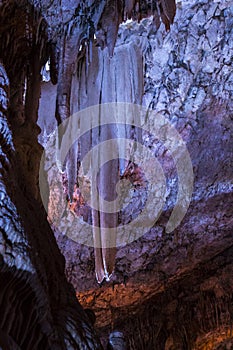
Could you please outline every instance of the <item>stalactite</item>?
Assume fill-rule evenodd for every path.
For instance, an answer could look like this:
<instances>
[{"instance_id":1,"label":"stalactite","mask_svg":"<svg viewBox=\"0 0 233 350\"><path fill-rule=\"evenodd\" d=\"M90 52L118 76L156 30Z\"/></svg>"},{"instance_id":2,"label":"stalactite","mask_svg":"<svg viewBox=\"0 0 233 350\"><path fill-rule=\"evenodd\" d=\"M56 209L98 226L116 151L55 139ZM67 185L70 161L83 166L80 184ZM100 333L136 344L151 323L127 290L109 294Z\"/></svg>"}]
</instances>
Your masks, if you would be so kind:
<instances>
[{"instance_id":1,"label":"stalactite","mask_svg":"<svg viewBox=\"0 0 233 350\"><path fill-rule=\"evenodd\" d=\"M27 87L25 103L25 115L27 123L33 122L31 123L36 124L38 116L39 100L40 96L40 92L41 74L40 75L41 67L41 61L37 50L35 50L35 55L32 56L32 60L30 65L29 68L27 78Z\"/></svg>"},{"instance_id":2,"label":"stalactite","mask_svg":"<svg viewBox=\"0 0 233 350\"><path fill-rule=\"evenodd\" d=\"M92 63L92 56L93 46L93 42L94 41L90 40L89 45L89 63Z\"/></svg>"},{"instance_id":3,"label":"stalactite","mask_svg":"<svg viewBox=\"0 0 233 350\"><path fill-rule=\"evenodd\" d=\"M112 57L115 44L117 36L119 24L122 22L121 11L122 11L121 6L121 1L117 2L113 0L107 0L106 5L98 26L98 29L101 29L101 33L104 33L104 46L108 47L110 57ZM101 40L103 41L103 37Z\"/></svg>"},{"instance_id":4,"label":"stalactite","mask_svg":"<svg viewBox=\"0 0 233 350\"><path fill-rule=\"evenodd\" d=\"M127 18L131 19L132 15L132 12L135 6L135 4L136 0L126 0L125 2L125 6L126 18Z\"/></svg>"},{"instance_id":5,"label":"stalactite","mask_svg":"<svg viewBox=\"0 0 233 350\"><path fill-rule=\"evenodd\" d=\"M72 76L74 73L75 64L77 56L78 51L80 46L80 33L77 28L71 38L67 38L64 34L61 43L61 47L59 60L58 77L57 97L56 108L56 117L59 124L66 120L70 115L70 101L72 80Z\"/></svg>"},{"instance_id":6,"label":"stalactite","mask_svg":"<svg viewBox=\"0 0 233 350\"><path fill-rule=\"evenodd\" d=\"M75 185L77 182L77 170L78 150L78 144L76 141L71 147L68 153L66 163L66 170L68 181L68 193L70 202L72 203L73 199L74 189L75 189Z\"/></svg>"},{"instance_id":7,"label":"stalactite","mask_svg":"<svg viewBox=\"0 0 233 350\"><path fill-rule=\"evenodd\" d=\"M160 13L163 23L165 24L166 30L169 30L170 28L170 24L172 24L175 16L176 10L176 5L174 0L161 0L160 5Z\"/></svg>"},{"instance_id":8,"label":"stalactite","mask_svg":"<svg viewBox=\"0 0 233 350\"><path fill-rule=\"evenodd\" d=\"M93 46L92 62L89 66L88 73L86 71L86 58L80 58L78 65L78 80L73 82L79 86L79 90L73 93L72 105L78 105L78 109L82 109L89 106L89 104L98 104L109 102L130 102L140 104L142 99L143 89L143 63L141 50L136 44L132 47L126 47L122 49L116 48L118 54L110 60L108 52L99 50L97 46ZM106 228L118 227L118 213L110 214L102 213L92 210L92 222L95 227L93 230L95 250L95 264L97 281L100 283L106 278L108 281L114 269L116 249L113 244L116 240L112 230L112 235L110 238ZM94 129L80 141L80 146L81 160L92 147L104 140L119 138L132 138L139 141L140 139L139 130L136 129L111 126L107 128ZM100 195L111 200L115 195L116 184L120 179L119 168L122 176L128 163L124 161L116 161L105 165L100 171L97 185ZM92 159L90 166L95 169L99 169L99 165L101 162L101 155ZM92 198L96 206L101 205L99 198ZM86 122L81 120L81 131L83 123L87 127ZM124 148L124 144L120 143L118 148ZM77 95L77 100L73 98ZM101 124L101 115L99 118ZM106 229L101 230L101 227Z\"/></svg>"},{"instance_id":9,"label":"stalactite","mask_svg":"<svg viewBox=\"0 0 233 350\"><path fill-rule=\"evenodd\" d=\"M58 81L58 60L57 45L54 43L50 43L49 47L50 49L50 75L52 84L56 85Z\"/></svg>"}]
</instances>

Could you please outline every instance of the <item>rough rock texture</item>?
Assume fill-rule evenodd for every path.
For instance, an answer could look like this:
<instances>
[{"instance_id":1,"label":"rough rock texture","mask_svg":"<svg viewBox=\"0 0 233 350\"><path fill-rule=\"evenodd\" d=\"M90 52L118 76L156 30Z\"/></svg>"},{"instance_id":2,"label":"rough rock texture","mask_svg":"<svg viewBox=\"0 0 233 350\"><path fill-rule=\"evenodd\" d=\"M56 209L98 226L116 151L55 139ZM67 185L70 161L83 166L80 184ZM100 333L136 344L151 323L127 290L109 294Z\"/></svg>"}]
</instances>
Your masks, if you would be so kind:
<instances>
[{"instance_id":1,"label":"rough rock texture","mask_svg":"<svg viewBox=\"0 0 233 350\"><path fill-rule=\"evenodd\" d=\"M232 321L232 219L233 181L232 177L233 95L232 69L233 41L232 22L233 6L232 1L198 2L185 1L177 3L177 16L170 32L166 33L162 27L156 31L149 20L145 20L138 24L126 24L121 27L118 36L115 53L107 68L111 77L113 66L116 70L116 62L122 62L120 56L123 51L128 49L134 51L135 45L143 56L144 92L143 103L155 111L162 112L176 127L186 142L192 160L195 179L192 201L186 216L179 227L173 232L169 234L165 232L165 226L176 200L177 174L166 150L149 135L145 136L144 141L156 154L164 167L167 179L167 199L162 216L155 226L139 240L117 250L115 270L111 283L98 287L94 279L94 253L92 249L78 244L61 235L56 236L66 259L66 269L68 277L77 290L77 296L82 304L92 308L97 316L97 323L104 337L114 327L127 335L130 349L181 349L230 348L232 334L230 330ZM78 73L79 81L73 85L74 91L88 92L80 86L80 69ZM102 96L109 96L110 83L101 89ZM123 62L129 77L131 66L127 61L128 57ZM92 92L92 96L100 91L97 85ZM115 85L115 92L120 87L120 78ZM104 59L106 52L98 52ZM73 101L72 108L78 106ZM90 67L87 74L92 75Z\"/></svg>"}]
</instances>

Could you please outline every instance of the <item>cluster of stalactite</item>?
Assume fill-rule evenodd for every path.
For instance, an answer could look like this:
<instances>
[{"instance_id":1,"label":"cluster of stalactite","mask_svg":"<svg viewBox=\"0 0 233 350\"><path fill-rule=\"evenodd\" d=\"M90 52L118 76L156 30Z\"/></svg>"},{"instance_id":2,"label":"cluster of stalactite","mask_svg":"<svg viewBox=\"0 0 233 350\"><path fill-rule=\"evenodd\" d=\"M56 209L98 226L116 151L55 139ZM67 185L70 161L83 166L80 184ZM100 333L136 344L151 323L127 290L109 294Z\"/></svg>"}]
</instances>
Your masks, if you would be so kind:
<instances>
[{"instance_id":1,"label":"cluster of stalactite","mask_svg":"<svg viewBox=\"0 0 233 350\"><path fill-rule=\"evenodd\" d=\"M115 63L110 64L109 60L113 55L119 24L129 18L137 20L153 15L156 28L160 26L160 15L168 30L173 21L176 9L174 1L132 1L118 2L110 0L98 4L94 2L81 2L76 10L78 15L68 23L61 38L59 61L58 82L56 112L56 119L60 123L70 116L71 111L70 107L74 72L78 71L78 83L74 85L79 87L79 102L75 104L81 109L90 105L108 102L119 102L111 94L111 90L103 86L106 73L104 67L109 65L109 86L113 86L116 77L112 77ZM131 52L123 53L125 66L128 67L126 61L133 55L132 61L135 67L133 76L136 82L132 82L129 94L133 97L121 96L120 101L135 103L141 104L143 77L142 56L142 52L137 52L137 48ZM115 258L115 249L95 248L96 272L97 281L101 283L104 279L108 280L114 268ZM115 194L115 186L118 181L119 166L118 162L111 162L101 170L100 178L99 191L109 198ZM92 210L92 221L95 227L100 227L97 232L93 232L94 241L100 241L104 247L108 239L101 231L101 227L112 227L117 226L117 214L105 215ZM77 165L78 152L76 143L69 152L66 168L68 181L68 191L70 200L72 200L72 195L77 178ZM89 148L97 136L93 134L85 138L80 144L80 153ZM109 127L105 134L106 139L111 139L117 133L113 128ZM102 79L96 82L96 87L91 86L91 82L96 80L101 71L102 59L103 61L102 74ZM99 45L103 49L108 47L108 53L101 55L98 49ZM85 21L83 19L82 14L86 14ZM98 167L98 162L91 167Z\"/></svg>"},{"instance_id":2,"label":"cluster of stalactite","mask_svg":"<svg viewBox=\"0 0 233 350\"><path fill-rule=\"evenodd\" d=\"M120 23L128 19L140 20L145 17L154 16L155 27L159 27L161 18L168 30L174 19L176 8L174 0L150 1L123 1L108 0L99 2L91 1L79 1L73 16L60 32L57 44L59 48L58 63L58 79L56 109L56 117L59 124L70 117L71 110L70 106L71 100L72 78L80 66L79 62L84 56L85 68L86 73L92 68L93 76L97 75L98 67L93 58L95 50L92 45L99 46L103 49L107 46L110 58L112 58ZM72 172L68 170L68 177L69 195L71 200L74 187L75 177ZM77 163L77 152L71 150L69 154L70 162L68 159L67 163L72 163L73 171L76 170L75 164ZM81 107L86 103L81 101ZM85 85L80 87L85 90ZM81 79L86 85L85 79ZM101 100L96 103L101 103Z\"/></svg>"},{"instance_id":3,"label":"cluster of stalactite","mask_svg":"<svg viewBox=\"0 0 233 350\"><path fill-rule=\"evenodd\" d=\"M104 0L106 1L79 1L72 17L64 27L60 35L59 46L59 61L57 107L56 116L59 123L70 116L70 101L72 77L75 71L77 59L81 46L83 47L88 65L92 60L92 47L93 43L102 47L100 48L108 47L110 57L112 56L117 36L119 25L121 22L129 18L136 20L142 19L143 17L154 16L155 25L158 27L160 24L160 16L168 30L173 22L176 10L175 0L147 1L138 1L134 0L126 1Z\"/></svg>"}]
</instances>

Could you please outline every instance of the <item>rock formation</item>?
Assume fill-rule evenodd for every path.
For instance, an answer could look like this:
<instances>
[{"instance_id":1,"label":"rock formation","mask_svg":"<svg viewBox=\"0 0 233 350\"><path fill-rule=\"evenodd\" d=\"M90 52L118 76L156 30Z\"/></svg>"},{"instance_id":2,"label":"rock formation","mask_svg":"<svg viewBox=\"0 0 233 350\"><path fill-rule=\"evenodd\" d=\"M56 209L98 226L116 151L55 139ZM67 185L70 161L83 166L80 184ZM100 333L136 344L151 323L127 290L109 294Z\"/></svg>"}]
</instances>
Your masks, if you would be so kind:
<instances>
[{"instance_id":1,"label":"rock formation","mask_svg":"<svg viewBox=\"0 0 233 350\"><path fill-rule=\"evenodd\" d=\"M183 350L192 349L232 349L232 274L233 270L232 253L232 134L233 86L232 75L233 39L232 23L233 1L177 1L170 0L150 1L82 1L0 0L0 131L1 139L0 198L1 204L0 223L0 348L5 349L95 349L110 348ZM173 157L162 143L150 133L141 134L133 128L103 130L108 138L131 135L132 138L140 138L145 146L151 150L160 163L166 177L166 201L159 220L145 235L122 247L112 248L104 245L95 249L78 243L68 237L68 224L73 212L87 221L110 226L113 221L129 222L139 213L147 198L147 189L140 166L119 161L108 164L100 172L99 189L108 197L121 177L129 180L133 194L131 203L119 218L115 214L98 216L86 203L85 193L80 192L79 185L86 177L78 173L81 155L102 140L95 129L82 138L79 150L74 144L63 166L63 181L70 207L67 224L62 232L55 225L60 203L56 192L52 193L52 187L61 177L52 158L48 169L47 199L53 232L47 221L46 213L41 202L38 184L39 167L43 148L38 142L38 135L43 145L49 148L56 125L81 109L104 102L130 102L143 105L150 111L149 120L153 125L157 112L166 117L169 124L173 125L186 143L192 161L194 176L194 186L191 204L181 224L173 232L166 232L166 225L176 204L179 180ZM42 82L41 72L49 61L49 82ZM99 232L103 243L106 238ZM133 19L121 25L126 19Z\"/></svg>"},{"instance_id":2,"label":"rock formation","mask_svg":"<svg viewBox=\"0 0 233 350\"><path fill-rule=\"evenodd\" d=\"M181 225L171 234L165 233L165 227L171 211L175 204L177 192L177 177L172 160L163 145L149 135L143 139L145 144L153 150L164 168L167 179L167 198L163 213L153 229L135 242L117 249L115 268L110 285L105 284L99 289L94 281L93 250L74 242L65 236L57 233L58 242L66 258L66 269L68 278L76 288L78 297L83 306L94 308L97 316L97 325L106 339L112 327L128 335L130 349L166 348L185 349L224 346L215 344L227 342L226 338L230 337L232 285L230 276L232 269L231 253L232 235L231 205L232 199L232 168L230 159L232 158L232 74L231 19L232 7L230 2L210 4L204 1L200 3L185 2L177 3L177 13L174 24L168 33L162 26L157 30L153 27L151 19L146 19L139 23L126 23L120 27L113 58L107 63L108 52L98 50L98 73L91 64L86 72L86 60L80 61L77 76L73 76L72 99L71 107L73 113L92 104L98 103L100 91L104 102L116 101L139 102L140 97L144 105L157 112L163 113L179 131L186 143L191 156L195 178L193 196L190 207ZM133 210L137 215L137 208L143 195L143 189L137 189ZM100 89L99 77L106 73ZM125 221L130 220L131 211L125 214ZM144 83L140 90L140 76L144 76ZM96 48L91 59L96 62ZM130 57L134 57L134 66L129 61Z\"/></svg>"}]
</instances>

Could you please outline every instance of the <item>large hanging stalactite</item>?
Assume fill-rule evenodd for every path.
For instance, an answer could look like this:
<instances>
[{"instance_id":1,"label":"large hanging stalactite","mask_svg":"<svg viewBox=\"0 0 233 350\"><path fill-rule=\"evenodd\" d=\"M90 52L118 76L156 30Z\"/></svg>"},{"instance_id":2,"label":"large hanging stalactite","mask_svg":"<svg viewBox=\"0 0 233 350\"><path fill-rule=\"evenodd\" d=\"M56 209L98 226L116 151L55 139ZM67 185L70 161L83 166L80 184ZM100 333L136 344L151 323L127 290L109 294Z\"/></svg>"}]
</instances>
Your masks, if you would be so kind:
<instances>
[{"instance_id":1,"label":"large hanging stalactite","mask_svg":"<svg viewBox=\"0 0 233 350\"><path fill-rule=\"evenodd\" d=\"M142 48L136 45L132 46L127 45L123 45L116 48L116 56L110 59L109 54L107 49L102 51L93 45L92 52L92 62L86 72L86 62L85 58L79 60L78 73L78 77L73 79L73 91L72 100L73 112L89 107L91 105L114 102L121 102L141 104L143 92L143 71ZM117 211L111 214L92 210L92 222L94 226L93 233L95 241L95 267L97 280L100 284L104 279L108 280L114 269L116 249L116 234L113 233L113 228L117 228L119 219ZM80 141L80 155L82 160L86 152L97 144L107 140L119 138L120 140L127 138L132 138L134 133L136 133L135 138L139 140L138 131L126 126L122 127L114 125L110 125L105 127L102 126L101 112L94 117L99 119L100 124L99 128L91 130L91 120L87 128L91 131ZM98 184L98 190L102 198L109 200L113 200L116 189L116 185L125 170L124 165L119 163L119 160L113 160L100 167L101 162L101 154L97 159L94 155L89 166L93 169L100 169ZM107 231L100 228L111 228L111 237L104 232ZM81 120L80 129L87 127L85 120ZM101 198L96 198L96 204L101 209ZM120 141L119 147L125 147ZM128 123L127 116L125 116L125 123Z\"/></svg>"},{"instance_id":2,"label":"large hanging stalactite","mask_svg":"<svg viewBox=\"0 0 233 350\"><path fill-rule=\"evenodd\" d=\"M71 110L70 105L72 82L72 78L77 68L77 61L81 44L84 48L85 63L84 76L88 71L92 71L93 76L89 78L92 81L97 74L100 62L95 62L94 58L95 54L92 43L94 38L94 34L96 34L96 42L103 49L108 47L109 57L105 58L107 62L106 67L109 65L109 60L113 55L114 48L120 23L128 18L139 19L151 15L158 16L159 13L168 30L175 16L176 7L174 1L150 2L133 2L127 1L124 3L120 1L108 0L97 4L91 1L87 3L80 2L76 10L77 15L68 23L60 37L60 49L58 82L56 108L56 116L58 123L61 123L70 117ZM102 282L105 277L108 280L114 268L115 254L115 248L108 249L102 248L96 248L96 272L98 281ZM118 180L119 164L116 162L105 166L104 170L101 170L100 178L99 191L104 193L104 196L111 198L115 192L115 186ZM108 237L101 237L101 227L117 227L117 214L111 215L100 214L95 211L92 214L93 225L100 228L93 231L95 244L102 241L103 247L108 240ZM68 192L70 201L72 201L74 188L77 176L77 146L73 145L68 154L66 165L66 169L68 181ZM142 91L138 92L141 88L142 82L142 68L136 72L135 76L139 75L138 80L132 82L131 91L131 99L121 96L120 101L139 103L141 102ZM86 104L86 98L94 104L114 101L113 97L107 97L106 93L109 89L104 86L99 86L99 98L96 102L91 96L96 92L87 92L86 97L83 102L79 96L81 102L79 108L83 108ZM108 140L114 137L115 132L110 127L107 138ZM82 96L82 90L86 89L87 83L84 78L83 85L80 89ZM59 147L61 144L62 135L59 135ZM115 238L111 237L111 245L113 245ZM111 178L111 184L107 183ZM98 166L96 163L91 166ZM90 138L94 140L94 135ZM80 148L85 148L82 144ZM109 84L113 84L112 80ZM126 72L125 75L130 74Z\"/></svg>"},{"instance_id":3,"label":"large hanging stalactite","mask_svg":"<svg viewBox=\"0 0 233 350\"><path fill-rule=\"evenodd\" d=\"M102 60L95 62L95 49L88 42L92 43L94 34L96 33L96 42L103 50L107 45L109 56L105 58L104 66L108 67L109 63L109 58L112 56L118 31L119 24L128 17L138 20L149 15L158 15L158 10L168 30L173 21L175 13L175 2L150 3L144 2L126 2L123 7L123 3L110 0L102 3L97 7L92 2L84 5L82 2L77 9L79 14L65 28L61 38L61 45L59 65L58 88L57 92L56 115L59 124L70 116L70 104L72 77L75 72L77 57L81 43L84 47L84 68L83 72L84 76L89 75L90 82L94 80ZM105 277L108 280L114 268L115 254L115 248L108 249L102 248L95 248L96 264L96 273L98 282L102 282ZM108 96L111 90L106 86L98 86L99 92L91 91L87 92L87 88L88 83L82 78L79 98L80 104L79 108L81 109L88 105L87 100L91 101L91 104L95 104L114 101L113 96ZM115 193L115 186L118 180L119 167L119 163L109 163L101 173L100 178L99 191L110 199ZM95 245L98 241L104 246L109 237L101 237L101 227L117 227L117 213L113 215L100 214L94 210L92 214L92 221L94 226L99 228L93 230ZM68 183L68 193L71 202L77 175L77 146L73 145L68 154L66 168ZM142 67L136 70L134 76L137 77L132 83L130 89L131 98L120 96L116 102L125 101L141 104L142 91L141 88L143 71ZM128 72L124 72L125 76L117 80L127 81L127 75L131 75L129 66L127 66ZM110 127L107 138L108 140L114 137L115 132ZM84 20L80 17L86 13L91 13L92 17L86 16ZM112 247L116 238L112 237L111 242ZM115 77L109 84L114 86ZM103 79L103 85L105 81L100 74L99 82ZM82 143L81 150L87 148ZM110 178L112 184L106 185ZM94 140L96 136L92 135L90 139ZM137 57L135 58L141 62L141 58ZM121 76L121 69L119 68L119 76ZM87 96L83 96L83 91L85 91ZM94 95L98 96L98 99L93 98ZM98 164L92 164L93 167L98 166ZM88 72L93 72L91 76ZM84 143L89 142L85 139ZM142 51L138 56L142 55Z\"/></svg>"}]
</instances>

